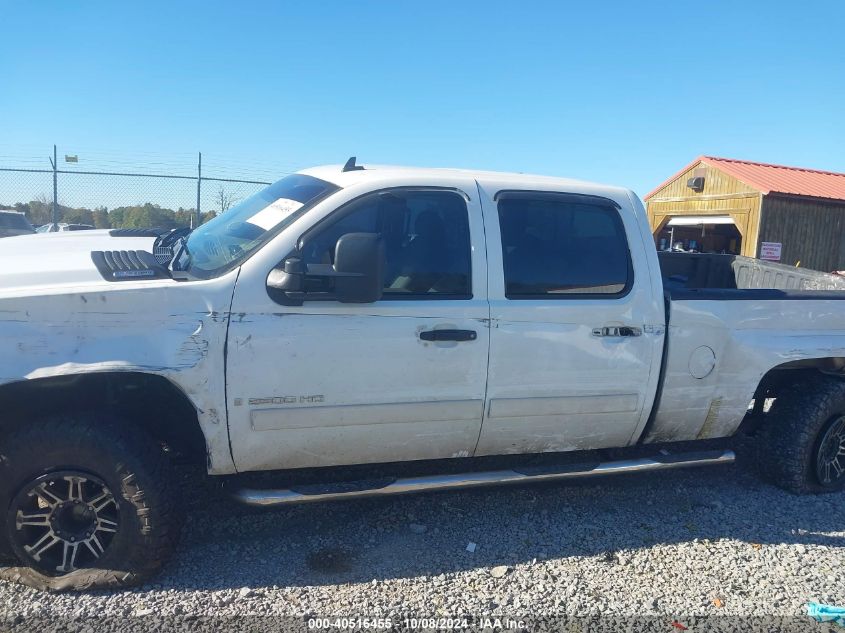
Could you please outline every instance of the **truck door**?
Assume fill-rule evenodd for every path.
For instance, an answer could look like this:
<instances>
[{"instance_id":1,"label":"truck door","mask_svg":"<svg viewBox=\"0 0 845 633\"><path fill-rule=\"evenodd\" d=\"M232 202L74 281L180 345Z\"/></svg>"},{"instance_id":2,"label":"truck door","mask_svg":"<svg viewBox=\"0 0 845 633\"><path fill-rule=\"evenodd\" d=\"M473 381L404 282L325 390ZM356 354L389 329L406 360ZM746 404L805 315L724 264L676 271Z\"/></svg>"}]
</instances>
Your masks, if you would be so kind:
<instances>
[{"instance_id":1,"label":"truck door","mask_svg":"<svg viewBox=\"0 0 845 633\"><path fill-rule=\"evenodd\" d=\"M257 270L252 259L243 266L234 294L228 342L227 386L231 447L238 470L290 468L469 456L475 448L481 425L489 343L486 265L481 211L474 181L467 179L444 187L395 187L359 195L335 208L297 239L299 255L307 265L332 265L335 244L341 235L360 232L381 234L385 242L386 264L383 299L370 304L340 303L332 297L331 279L308 278L303 306L282 306L270 297L264 287L270 268ZM278 261L288 255L279 251Z\"/></svg>"},{"instance_id":2,"label":"truck door","mask_svg":"<svg viewBox=\"0 0 845 633\"><path fill-rule=\"evenodd\" d=\"M491 309L491 342L487 400L477 455L561 451L622 446L634 441L646 422L656 390L662 344L663 309L651 279L636 214L625 196L616 195L623 203L597 195L580 195L559 191L519 191L480 183L488 241L489 292Z\"/></svg>"}]
</instances>

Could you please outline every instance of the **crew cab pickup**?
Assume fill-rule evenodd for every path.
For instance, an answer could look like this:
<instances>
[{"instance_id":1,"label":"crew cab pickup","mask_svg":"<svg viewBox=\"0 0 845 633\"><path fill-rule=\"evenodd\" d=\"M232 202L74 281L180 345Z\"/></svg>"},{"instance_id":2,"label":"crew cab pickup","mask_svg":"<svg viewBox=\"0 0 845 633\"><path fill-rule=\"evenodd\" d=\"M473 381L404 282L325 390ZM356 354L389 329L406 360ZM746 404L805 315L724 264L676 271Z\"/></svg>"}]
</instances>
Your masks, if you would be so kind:
<instances>
[{"instance_id":1,"label":"crew cab pickup","mask_svg":"<svg viewBox=\"0 0 845 633\"><path fill-rule=\"evenodd\" d=\"M261 505L553 479L730 462L730 449L689 443L727 437L754 420L761 467L772 482L798 493L838 491L845 485L845 279L730 255L657 254L642 202L626 189L556 178L470 171L358 166L352 158L343 166L320 167L287 176L191 232L90 232L4 239L0 251L0 499L4 543L16 561L1 573L33 586L65 590L133 584L158 571L177 541L180 507L171 462L196 463L225 481L235 499ZM249 477L255 471L278 471L277 476Z\"/></svg>"}]
</instances>

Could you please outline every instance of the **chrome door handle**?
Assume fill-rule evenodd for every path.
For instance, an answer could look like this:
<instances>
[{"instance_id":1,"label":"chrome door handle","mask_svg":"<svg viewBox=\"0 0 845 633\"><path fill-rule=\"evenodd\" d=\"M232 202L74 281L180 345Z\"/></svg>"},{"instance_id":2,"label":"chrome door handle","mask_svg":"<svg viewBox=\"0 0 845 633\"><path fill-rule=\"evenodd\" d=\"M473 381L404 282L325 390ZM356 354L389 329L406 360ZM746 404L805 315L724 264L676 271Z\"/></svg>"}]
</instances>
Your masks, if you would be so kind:
<instances>
[{"instance_id":1,"label":"chrome door handle","mask_svg":"<svg viewBox=\"0 0 845 633\"><path fill-rule=\"evenodd\" d=\"M637 327L629 326L607 326L599 328L594 328L592 331L592 335L598 337L637 337L642 335L642 329Z\"/></svg>"}]
</instances>

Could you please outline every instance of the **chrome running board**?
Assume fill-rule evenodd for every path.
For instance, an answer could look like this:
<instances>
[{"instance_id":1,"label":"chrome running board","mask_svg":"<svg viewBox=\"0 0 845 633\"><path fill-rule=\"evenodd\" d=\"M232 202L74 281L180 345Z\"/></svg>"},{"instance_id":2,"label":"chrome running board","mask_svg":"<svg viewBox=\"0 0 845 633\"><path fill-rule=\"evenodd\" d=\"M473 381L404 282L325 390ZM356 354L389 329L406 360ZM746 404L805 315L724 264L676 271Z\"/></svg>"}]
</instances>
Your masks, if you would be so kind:
<instances>
[{"instance_id":1,"label":"chrome running board","mask_svg":"<svg viewBox=\"0 0 845 633\"><path fill-rule=\"evenodd\" d=\"M241 489L233 491L232 495L237 501L254 506L266 506L390 495L498 485L526 483L591 477L621 473L631 473L730 463L735 462L735 453L730 450L680 454L659 455L654 457L604 462L595 462L552 467L528 467L517 469L414 477L383 480L375 482L348 482L333 484L300 486L289 489Z\"/></svg>"}]
</instances>

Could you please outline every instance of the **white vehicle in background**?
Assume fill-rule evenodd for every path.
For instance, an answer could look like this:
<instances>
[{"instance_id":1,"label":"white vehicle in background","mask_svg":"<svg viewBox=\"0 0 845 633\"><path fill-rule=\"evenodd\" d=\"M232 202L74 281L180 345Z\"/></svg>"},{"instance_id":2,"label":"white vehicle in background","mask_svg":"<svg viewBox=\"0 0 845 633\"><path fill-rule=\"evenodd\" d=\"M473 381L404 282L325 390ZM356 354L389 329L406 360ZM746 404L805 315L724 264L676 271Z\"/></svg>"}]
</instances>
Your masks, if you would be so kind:
<instances>
[{"instance_id":1,"label":"white vehicle in background","mask_svg":"<svg viewBox=\"0 0 845 633\"><path fill-rule=\"evenodd\" d=\"M31 234L36 231L26 218L24 213L12 210L0 210L0 238Z\"/></svg>"},{"instance_id":2,"label":"white vehicle in background","mask_svg":"<svg viewBox=\"0 0 845 633\"><path fill-rule=\"evenodd\" d=\"M250 504L266 505L632 472L731 462L728 447L694 443L728 437L754 422L762 469L771 481L797 493L839 491L845 484L845 279L732 256L656 252L644 208L627 189L547 177L470 171L357 166L352 158L345 166L319 167L288 176L195 230L150 237L115 237L110 233L12 241L0 250L0 501L3 537L18 562L6 575L38 588L69 589L130 585L158 571L177 541L183 504L169 462L177 454L225 480L235 498ZM278 471L260 487L248 478L255 471Z\"/></svg>"}]
</instances>

